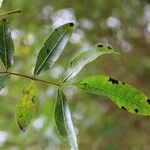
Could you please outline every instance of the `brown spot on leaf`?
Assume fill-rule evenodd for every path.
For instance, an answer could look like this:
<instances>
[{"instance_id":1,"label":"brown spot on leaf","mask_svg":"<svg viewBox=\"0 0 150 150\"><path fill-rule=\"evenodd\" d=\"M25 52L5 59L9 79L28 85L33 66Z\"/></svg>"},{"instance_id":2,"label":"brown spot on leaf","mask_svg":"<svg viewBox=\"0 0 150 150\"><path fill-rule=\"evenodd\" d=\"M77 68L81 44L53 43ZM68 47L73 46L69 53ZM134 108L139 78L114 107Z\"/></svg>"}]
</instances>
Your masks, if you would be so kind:
<instances>
[{"instance_id":1,"label":"brown spot on leaf","mask_svg":"<svg viewBox=\"0 0 150 150\"><path fill-rule=\"evenodd\" d=\"M32 102L35 103L35 95L32 99Z\"/></svg>"},{"instance_id":2,"label":"brown spot on leaf","mask_svg":"<svg viewBox=\"0 0 150 150\"><path fill-rule=\"evenodd\" d=\"M113 48L109 46L106 48L111 49Z\"/></svg>"},{"instance_id":3,"label":"brown spot on leaf","mask_svg":"<svg viewBox=\"0 0 150 150\"><path fill-rule=\"evenodd\" d=\"M150 104L150 99L147 99L147 103Z\"/></svg>"},{"instance_id":4,"label":"brown spot on leaf","mask_svg":"<svg viewBox=\"0 0 150 150\"><path fill-rule=\"evenodd\" d=\"M110 76L108 81L111 81L113 85L114 84L118 84L120 82L116 81L118 80L112 79Z\"/></svg>"},{"instance_id":5,"label":"brown spot on leaf","mask_svg":"<svg viewBox=\"0 0 150 150\"><path fill-rule=\"evenodd\" d=\"M134 109L134 110L137 114L139 111L138 109Z\"/></svg>"},{"instance_id":6,"label":"brown spot on leaf","mask_svg":"<svg viewBox=\"0 0 150 150\"><path fill-rule=\"evenodd\" d=\"M49 50L51 49L46 49L46 52L49 53Z\"/></svg>"},{"instance_id":7,"label":"brown spot on leaf","mask_svg":"<svg viewBox=\"0 0 150 150\"><path fill-rule=\"evenodd\" d=\"M1 20L3 20L5 23L6 19L5 18Z\"/></svg>"},{"instance_id":8,"label":"brown spot on leaf","mask_svg":"<svg viewBox=\"0 0 150 150\"><path fill-rule=\"evenodd\" d=\"M121 109L128 111L127 110L124 106L121 106Z\"/></svg>"},{"instance_id":9,"label":"brown spot on leaf","mask_svg":"<svg viewBox=\"0 0 150 150\"><path fill-rule=\"evenodd\" d=\"M74 26L74 24L72 23L70 23L70 26Z\"/></svg>"},{"instance_id":10,"label":"brown spot on leaf","mask_svg":"<svg viewBox=\"0 0 150 150\"><path fill-rule=\"evenodd\" d=\"M87 85L87 83L84 83L84 85Z\"/></svg>"},{"instance_id":11,"label":"brown spot on leaf","mask_svg":"<svg viewBox=\"0 0 150 150\"><path fill-rule=\"evenodd\" d=\"M104 46L102 44L98 44L98 45L96 46L100 48Z\"/></svg>"}]
</instances>

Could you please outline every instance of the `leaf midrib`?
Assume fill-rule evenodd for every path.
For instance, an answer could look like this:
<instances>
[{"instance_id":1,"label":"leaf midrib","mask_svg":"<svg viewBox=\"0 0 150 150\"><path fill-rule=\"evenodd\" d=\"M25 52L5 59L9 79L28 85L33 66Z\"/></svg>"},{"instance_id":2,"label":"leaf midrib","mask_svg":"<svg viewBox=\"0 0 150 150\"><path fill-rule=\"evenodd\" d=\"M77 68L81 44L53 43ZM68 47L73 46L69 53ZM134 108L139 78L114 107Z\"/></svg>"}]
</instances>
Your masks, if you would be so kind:
<instances>
[{"instance_id":1,"label":"leaf midrib","mask_svg":"<svg viewBox=\"0 0 150 150\"><path fill-rule=\"evenodd\" d=\"M129 101L129 99L127 97L119 95L115 93L110 91L105 88L100 87L100 88L95 87L95 89L105 91L103 92L107 92L105 96L107 96L111 99L107 94L108 93L112 94L113 96L117 96L118 97L126 100ZM131 103L138 105L142 105L140 102L138 103L135 101L131 101ZM99 94L102 95L104 94ZM115 102L115 101L114 100L114 102Z\"/></svg>"}]
</instances>

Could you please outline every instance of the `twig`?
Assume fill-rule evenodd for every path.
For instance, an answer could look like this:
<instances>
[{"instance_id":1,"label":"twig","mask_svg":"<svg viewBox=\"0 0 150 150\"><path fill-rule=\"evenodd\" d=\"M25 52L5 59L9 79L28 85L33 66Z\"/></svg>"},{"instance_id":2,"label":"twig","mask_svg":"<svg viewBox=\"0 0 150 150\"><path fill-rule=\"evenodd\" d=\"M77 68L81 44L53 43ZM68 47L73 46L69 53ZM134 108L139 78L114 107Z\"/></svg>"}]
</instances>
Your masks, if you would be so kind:
<instances>
[{"instance_id":1,"label":"twig","mask_svg":"<svg viewBox=\"0 0 150 150\"><path fill-rule=\"evenodd\" d=\"M16 10L8 12L1 14L0 13L0 17L2 17L13 14L17 13L21 13L21 10Z\"/></svg>"},{"instance_id":2,"label":"twig","mask_svg":"<svg viewBox=\"0 0 150 150\"><path fill-rule=\"evenodd\" d=\"M0 71L0 74L4 74L7 73L11 75L18 76L29 79L34 80L40 82L46 83L54 86L60 87L62 85L48 81L37 78L31 76L25 75L19 73L6 71Z\"/></svg>"}]
</instances>

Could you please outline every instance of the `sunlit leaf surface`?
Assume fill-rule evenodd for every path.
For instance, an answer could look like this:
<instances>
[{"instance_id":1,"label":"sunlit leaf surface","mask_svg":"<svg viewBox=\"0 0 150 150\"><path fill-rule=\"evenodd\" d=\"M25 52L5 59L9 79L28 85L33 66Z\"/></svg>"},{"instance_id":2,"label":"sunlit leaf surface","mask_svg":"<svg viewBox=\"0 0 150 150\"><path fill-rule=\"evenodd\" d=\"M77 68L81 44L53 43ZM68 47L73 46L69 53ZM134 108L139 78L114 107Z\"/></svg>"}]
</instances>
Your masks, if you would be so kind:
<instances>
[{"instance_id":1,"label":"sunlit leaf surface","mask_svg":"<svg viewBox=\"0 0 150 150\"><path fill-rule=\"evenodd\" d=\"M34 72L34 75L36 75L43 71L45 71L49 69L59 57L61 54L69 39L72 33L73 28L74 24L72 23L68 23L66 24L61 26L54 30L50 36L48 38L44 44L44 45L40 51L38 55L36 64Z\"/></svg>"},{"instance_id":2,"label":"sunlit leaf surface","mask_svg":"<svg viewBox=\"0 0 150 150\"><path fill-rule=\"evenodd\" d=\"M93 61L98 57L101 55L105 54L109 54L114 53L116 54L115 50L109 46L101 44L99 44L95 46L90 48L89 50L82 52L78 55L71 61L69 66L63 77L61 82L69 81L70 80L78 74L85 65Z\"/></svg>"},{"instance_id":3,"label":"sunlit leaf surface","mask_svg":"<svg viewBox=\"0 0 150 150\"><path fill-rule=\"evenodd\" d=\"M144 115L150 115L150 99L147 97L145 95L135 88L124 82L121 82L106 76L102 76L94 76L88 77L74 83L76 86L88 92L96 94L103 95L108 97L117 105L121 108L129 112Z\"/></svg>"},{"instance_id":4,"label":"sunlit leaf surface","mask_svg":"<svg viewBox=\"0 0 150 150\"><path fill-rule=\"evenodd\" d=\"M70 143L71 147L75 150L78 150L78 148L76 136L72 121L71 116L70 109L69 111L69 106L68 106L66 97L63 92L59 89L58 92L57 99L55 107L55 112L54 117L57 128L61 137L69 143Z\"/></svg>"}]
</instances>

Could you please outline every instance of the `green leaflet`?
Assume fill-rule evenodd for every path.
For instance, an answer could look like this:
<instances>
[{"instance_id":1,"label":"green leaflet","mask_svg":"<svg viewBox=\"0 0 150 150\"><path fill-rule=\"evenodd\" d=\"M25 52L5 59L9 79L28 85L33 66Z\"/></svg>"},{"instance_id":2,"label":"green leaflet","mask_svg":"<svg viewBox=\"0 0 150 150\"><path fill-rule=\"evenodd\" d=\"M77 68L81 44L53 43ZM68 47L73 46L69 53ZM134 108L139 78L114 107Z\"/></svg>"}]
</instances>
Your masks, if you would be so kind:
<instances>
[{"instance_id":1,"label":"green leaflet","mask_svg":"<svg viewBox=\"0 0 150 150\"><path fill-rule=\"evenodd\" d=\"M109 54L113 53L118 54L114 49L106 45L99 44L95 46L86 51L82 52L78 55L71 61L69 66L62 79L61 82L65 82L68 81L77 75L85 65L93 61L98 57L101 55L105 54Z\"/></svg>"},{"instance_id":2,"label":"green leaflet","mask_svg":"<svg viewBox=\"0 0 150 150\"><path fill-rule=\"evenodd\" d=\"M68 23L61 26L54 30L50 36L48 38L44 44L44 45L40 51L37 58L36 65L34 71L34 75L40 74L43 71L45 71L49 69L60 56L64 48L69 40L70 37L72 33L74 24L72 23Z\"/></svg>"},{"instance_id":3,"label":"green leaflet","mask_svg":"<svg viewBox=\"0 0 150 150\"><path fill-rule=\"evenodd\" d=\"M66 97L63 92L59 89L58 92L57 99L55 107L54 117L57 128L61 137L69 143L73 149L74 150L78 150L78 146L76 136L73 125L71 117L71 112L70 114L69 106L68 106Z\"/></svg>"},{"instance_id":4,"label":"green leaflet","mask_svg":"<svg viewBox=\"0 0 150 150\"><path fill-rule=\"evenodd\" d=\"M2 19L0 22L0 57L6 69L8 69L13 65L14 57L14 46L11 35L11 32L9 28L9 24L7 20L6 19Z\"/></svg>"},{"instance_id":5,"label":"green leaflet","mask_svg":"<svg viewBox=\"0 0 150 150\"><path fill-rule=\"evenodd\" d=\"M94 76L88 77L74 83L72 84L88 92L96 94L103 95L108 97L117 105L121 108L129 112L144 115L150 115L150 99L138 90L126 83L118 81L106 76L100 75L102 76Z\"/></svg>"},{"instance_id":6,"label":"green leaflet","mask_svg":"<svg viewBox=\"0 0 150 150\"><path fill-rule=\"evenodd\" d=\"M0 90L4 88L10 79L10 75L8 74L3 74L5 75L0 75Z\"/></svg>"},{"instance_id":7,"label":"green leaflet","mask_svg":"<svg viewBox=\"0 0 150 150\"><path fill-rule=\"evenodd\" d=\"M30 82L32 83L27 84L23 89L21 97L19 101L17 102L16 107L16 117L17 123L20 129L24 132L29 124L32 120L34 117L36 109L35 106L36 108L36 98L35 98L37 93L37 89L35 84L33 83L35 82Z\"/></svg>"}]
</instances>

